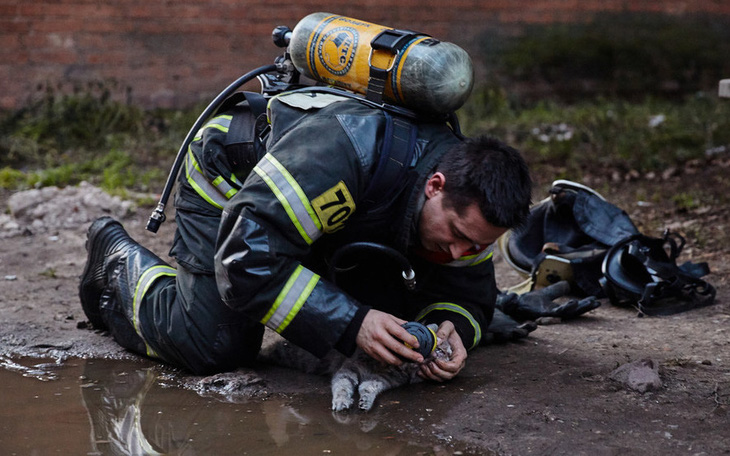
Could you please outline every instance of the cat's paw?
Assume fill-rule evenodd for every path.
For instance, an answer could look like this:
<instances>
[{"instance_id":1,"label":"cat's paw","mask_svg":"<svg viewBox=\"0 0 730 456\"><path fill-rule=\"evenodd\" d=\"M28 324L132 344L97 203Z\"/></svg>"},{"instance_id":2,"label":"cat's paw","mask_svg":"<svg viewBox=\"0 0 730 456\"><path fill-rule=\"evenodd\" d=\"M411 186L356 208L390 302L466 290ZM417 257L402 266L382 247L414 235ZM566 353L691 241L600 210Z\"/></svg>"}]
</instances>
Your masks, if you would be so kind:
<instances>
[{"instance_id":1,"label":"cat's paw","mask_svg":"<svg viewBox=\"0 0 730 456\"><path fill-rule=\"evenodd\" d=\"M361 396L359 400L359 408L364 411L368 411L372 408L373 404L374 406L375 396L364 396L366 397Z\"/></svg>"},{"instance_id":2,"label":"cat's paw","mask_svg":"<svg viewBox=\"0 0 730 456\"><path fill-rule=\"evenodd\" d=\"M353 379L346 377L340 377L338 381L334 381L332 385L332 411L339 412L347 410L353 405L354 399L353 400L354 394L355 383L353 383Z\"/></svg>"},{"instance_id":3,"label":"cat's paw","mask_svg":"<svg viewBox=\"0 0 730 456\"><path fill-rule=\"evenodd\" d=\"M357 374L355 371L346 369L344 367L334 374L331 382L332 402L332 411L339 412L349 409L353 404L354 399L353 399L358 382Z\"/></svg>"},{"instance_id":4,"label":"cat's paw","mask_svg":"<svg viewBox=\"0 0 730 456\"><path fill-rule=\"evenodd\" d=\"M352 406L354 401L352 395L343 390L339 391L333 392L332 406L332 410L336 412L341 412L347 410Z\"/></svg>"},{"instance_id":5,"label":"cat's paw","mask_svg":"<svg viewBox=\"0 0 730 456\"><path fill-rule=\"evenodd\" d=\"M385 388L382 382L370 380L361 383L358 388L359 398L359 408L364 411L369 411L372 407L379 393L381 393Z\"/></svg>"}]
</instances>

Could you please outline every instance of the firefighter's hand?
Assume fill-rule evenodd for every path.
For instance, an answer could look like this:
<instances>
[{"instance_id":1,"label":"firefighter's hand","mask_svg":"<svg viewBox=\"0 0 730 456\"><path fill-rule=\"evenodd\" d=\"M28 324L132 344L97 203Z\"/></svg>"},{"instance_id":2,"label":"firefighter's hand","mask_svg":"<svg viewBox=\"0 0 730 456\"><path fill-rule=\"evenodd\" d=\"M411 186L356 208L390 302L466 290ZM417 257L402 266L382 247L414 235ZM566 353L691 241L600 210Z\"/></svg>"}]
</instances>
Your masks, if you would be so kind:
<instances>
[{"instance_id":1,"label":"firefighter's hand","mask_svg":"<svg viewBox=\"0 0 730 456\"><path fill-rule=\"evenodd\" d=\"M359 330L356 340L357 345L366 353L373 358L384 363L399 366L405 360L419 363L423 362L423 358L420 354L404 345L404 341L417 348L418 344L416 338L401 326L407 322L387 313L372 309L366 315Z\"/></svg>"},{"instance_id":2,"label":"firefighter's hand","mask_svg":"<svg viewBox=\"0 0 730 456\"><path fill-rule=\"evenodd\" d=\"M448 340L452 350L452 354L449 360L437 359L433 359L421 365L419 375L423 378L441 382L452 379L465 367L467 356L467 351L462 342L461 338L456 331L452 322L448 321L442 322L437 331L437 337L441 340Z\"/></svg>"},{"instance_id":3,"label":"firefighter's hand","mask_svg":"<svg viewBox=\"0 0 730 456\"><path fill-rule=\"evenodd\" d=\"M526 337L537 328L537 324L532 321L519 322L515 320L508 315L502 312L499 308L495 308L492 320L489 326L483 335L481 343L486 344L493 342L501 342L515 341Z\"/></svg>"}]
</instances>

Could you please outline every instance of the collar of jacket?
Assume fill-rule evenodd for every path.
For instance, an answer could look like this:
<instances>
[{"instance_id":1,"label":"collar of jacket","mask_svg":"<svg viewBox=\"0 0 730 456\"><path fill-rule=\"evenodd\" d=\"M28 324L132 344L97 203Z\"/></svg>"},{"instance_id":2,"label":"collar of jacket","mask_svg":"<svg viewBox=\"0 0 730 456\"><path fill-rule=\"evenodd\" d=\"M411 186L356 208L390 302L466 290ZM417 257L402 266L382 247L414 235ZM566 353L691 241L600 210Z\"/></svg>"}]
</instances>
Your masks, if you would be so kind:
<instances>
[{"instance_id":1,"label":"collar of jacket","mask_svg":"<svg viewBox=\"0 0 730 456\"><path fill-rule=\"evenodd\" d=\"M443 156L450 149L447 147L440 147L427 153L413 170L408 175L408 184L402 196L405 202L404 209L400 212L401 216L396 226L405 227L397 232L396 243L396 248L404 252L408 251L409 248L418 244L418 219L424 203L424 189L428 178L432 175L437 164Z\"/></svg>"}]
</instances>

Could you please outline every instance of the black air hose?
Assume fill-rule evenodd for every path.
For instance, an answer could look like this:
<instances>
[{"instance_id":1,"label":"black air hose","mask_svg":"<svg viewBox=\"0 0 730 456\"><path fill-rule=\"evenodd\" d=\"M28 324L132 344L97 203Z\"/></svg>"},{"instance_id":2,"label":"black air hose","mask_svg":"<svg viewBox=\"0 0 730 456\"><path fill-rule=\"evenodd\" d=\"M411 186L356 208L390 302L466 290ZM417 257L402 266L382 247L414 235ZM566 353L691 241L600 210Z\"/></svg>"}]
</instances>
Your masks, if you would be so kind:
<instances>
[{"instance_id":1,"label":"black air hose","mask_svg":"<svg viewBox=\"0 0 730 456\"><path fill-rule=\"evenodd\" d=\"M395 249L384 245L372 242L352 242L337 249L332 256L328 270L329 279L336 284L336 275L341 269L338 268L339 264L343 257L356 252L373 252L382 253L391 260L399 264L402 270L402 275L404 283L409 290L413 290L416 285L415 273L406 257Z\"/></svg>"},{"instance_id":2,"label":"black air hose","mask_svg":"<svg viewBox=\"0 0 730 456\"><path fill-rule=\"evenodd\" d=\"M156 233L165 219L164 210L182 165L189 146L197 132L222 103L241 86L262 74L276 71L279 67L275 64L260 67L249 72L240 77L221 92L215 98L200 115L189 131L182 144L178 152L165 185L157 206L149 218L146 228L149 231Z\"/></svg>"}]
</instances>

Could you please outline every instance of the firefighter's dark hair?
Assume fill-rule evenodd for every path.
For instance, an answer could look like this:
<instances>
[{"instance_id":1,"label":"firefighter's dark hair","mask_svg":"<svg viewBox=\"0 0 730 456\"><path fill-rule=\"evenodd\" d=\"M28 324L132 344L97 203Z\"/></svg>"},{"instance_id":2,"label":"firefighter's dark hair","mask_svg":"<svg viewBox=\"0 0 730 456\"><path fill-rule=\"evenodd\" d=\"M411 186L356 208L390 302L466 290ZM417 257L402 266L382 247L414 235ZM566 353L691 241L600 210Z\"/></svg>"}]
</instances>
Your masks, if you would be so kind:
<instances>
[{"instance_id":1,"label":"firefighter's dark hair","mask_svg":"<svg viewBox=\"0 0 730 456\"><path fill-rule=\"evenodd\" d=\"M527 165L520 153L515 149L494 138L483 136L465 140L448 152L441 160L436 170L445 175L444 195L444 203L453 208L460 214L473 202L477 203L483 216L490 224L505 228L514 228L523 224L527 219L531 202L532 183Z\"/></svg>"}]
</instances>

